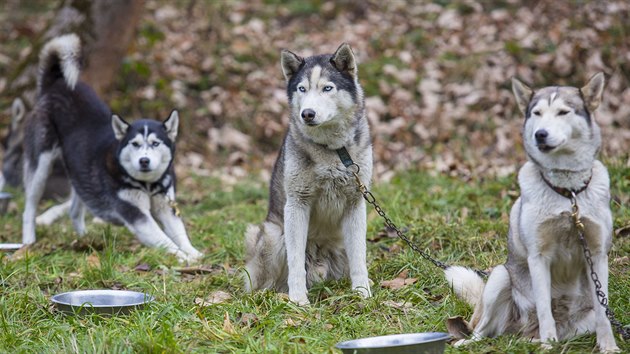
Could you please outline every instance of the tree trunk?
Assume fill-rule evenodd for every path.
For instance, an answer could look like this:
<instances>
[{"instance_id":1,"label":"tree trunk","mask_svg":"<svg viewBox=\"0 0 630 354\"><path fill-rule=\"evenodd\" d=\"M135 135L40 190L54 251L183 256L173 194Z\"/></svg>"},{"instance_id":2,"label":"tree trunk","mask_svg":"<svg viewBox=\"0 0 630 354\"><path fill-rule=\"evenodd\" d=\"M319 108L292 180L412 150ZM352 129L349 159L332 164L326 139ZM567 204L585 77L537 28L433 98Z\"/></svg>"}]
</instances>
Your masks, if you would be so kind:
<instances>
[{"instance_id":1,"label":"tree trunk","mask_svg":"<svg viewBox=\"0 0 630 354\"><path fill-rule=\"evenodd\" d=\"M8 85L2 94L6 97L21 97L25 100L27 107L31 107L35 98L36 78L39 54L44 44L52 38L65 33L73 32L80 36L82 42L84 66L82 73L82 79L93 87L98 94L102 97L110 86L120 66L121 61L131 42L143 8L143 0L64 0L59 7L56 15L47 28L34 42L30 54L18 64L12 76L8 78Z\"/></svg>"}]
</instances>

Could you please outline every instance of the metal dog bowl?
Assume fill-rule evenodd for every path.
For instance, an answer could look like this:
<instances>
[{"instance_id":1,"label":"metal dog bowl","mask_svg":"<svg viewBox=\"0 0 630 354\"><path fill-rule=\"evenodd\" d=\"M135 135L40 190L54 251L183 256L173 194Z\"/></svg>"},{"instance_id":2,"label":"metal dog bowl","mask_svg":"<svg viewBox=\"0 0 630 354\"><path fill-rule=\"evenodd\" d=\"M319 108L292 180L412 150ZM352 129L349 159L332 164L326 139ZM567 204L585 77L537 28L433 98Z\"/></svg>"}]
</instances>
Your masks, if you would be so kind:
<instances>
[{"instance_id":1,"label":"metal dog bowl","mask_svg":"<svg viewBox=\"0 0 630 354\"><path fill-rule=\"evenodd\" d=\"M7 211L9 203L13 196L9 193L0 191L0 215L4 215Z\"/></svg>"},{"instance_id":2,"label":"metal dog bowl","mask_svg":"<svg viewBox=\"0 0 630 354\"><path fill-rule=\"evenodd\" d=\"M341 349L344 354L416 354L439 354L444 352L446 341L450 339L450 334L439 332L426 332L420 333L398 334L364 338L341 342L336 345L336 348Z\"/></svg>"},{"instance_id":3,"label":"metal dog bowl","mask_svg":"<svg viewBox=\"0 0 630 354\"><path fill-rule=\"evenodd\" d=\"M24 245L20 243L0 243L0 251L15 251L19 249Z\"/></svg>"},{"instance_id":4,"label":"metal dog bowl","mask_svg":"<svg viewBox=\"0 0 630 354\"><path fill-rule=\"evenodd\" d=\"M141 308L146 304L154 301L154 297L148 294L138 292L123 290L82 290L78 291L73 291L51 296L51 301L60 311L71 314L88 314L92 313L105 314L129 314L132 310Z\"/></svg>"}]
</instances>

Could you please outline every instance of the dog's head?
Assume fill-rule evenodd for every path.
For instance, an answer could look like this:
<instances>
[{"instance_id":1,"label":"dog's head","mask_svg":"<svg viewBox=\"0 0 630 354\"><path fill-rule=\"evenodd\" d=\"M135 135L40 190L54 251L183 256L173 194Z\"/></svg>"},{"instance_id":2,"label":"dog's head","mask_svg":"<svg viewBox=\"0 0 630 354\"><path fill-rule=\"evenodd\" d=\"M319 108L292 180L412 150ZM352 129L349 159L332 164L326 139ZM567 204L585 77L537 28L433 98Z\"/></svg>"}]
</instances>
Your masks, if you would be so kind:
<instances>
[{"instance_id":1,"label":"dog's head","mask_svg":"<svg viewBox=\"0 0 630 354\"><path fill-rule=\"evenodd\" d=\"M321 126L325 126L354 116L354 112L361 104L363 97L363 92L358 82L357 71L357 63L351 47L344 43L331 55L320 55L303 58L287 50L283 50L281 54L281 64L284 75L287 81L287 91L293 117L298 125L304 129L311 129Z\"/></svg>"},{"instance_id":2,"label":"dog's head","mask_svg":"<svg viewBox=\"0 0 630 354\"><path fill-rule=\"evenodd\" d=\"M112 125L116 139L119 141L118 156L118 161L129 176L138 181L151 183L159 181L171 165L175 149L174 144L178 130L178 113L174 110L164 122L147 119L142 119L129 124L117 115L112 115Z\"/></svg>"},{"instance_id":3,"label":"dog's head","mask_svg":"<svg viewBox=\"0 0 630 354\"><path fill-rule=\"evenodd\" d=\"M599 129L593 117L593 112L601 103L605 79L603 73L598 73L591 78L586 85L581 88L565 86L550 86L534 90L515 78L512 79L512 89L519 108L525 116L525 122L523 130L523 139L526 150L531 158L541 163L559 164L570 159L566 156L581 156L593 158L599 150L601 139Z\"/></svg>"}]
</instances>

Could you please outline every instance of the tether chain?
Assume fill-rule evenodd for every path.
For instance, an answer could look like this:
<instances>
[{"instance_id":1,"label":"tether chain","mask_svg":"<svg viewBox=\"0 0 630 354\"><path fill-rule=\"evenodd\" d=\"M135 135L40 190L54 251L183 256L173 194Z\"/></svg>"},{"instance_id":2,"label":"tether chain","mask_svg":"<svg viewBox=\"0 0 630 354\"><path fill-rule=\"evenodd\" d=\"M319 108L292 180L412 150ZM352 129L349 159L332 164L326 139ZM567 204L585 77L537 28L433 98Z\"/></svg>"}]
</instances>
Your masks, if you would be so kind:
<instances>
[{"instance_id":1,"label":"tether chain","mask_svg":"<svg viewBox=\"0 0 630 354\"><path fill-rule=\"evenodd\" d=\"M571 199L572 209L572 213L571 215L578 230L578 237L582 246L584 255L587 263L590 269L590 276L595 286L595 292L599 302L605 310L605 313L612 326L614 326L617 332L626 340L630 339L630 329L623 326L615 317L612 309L608 305L608 300L605 293L601 290L602 286L597 274L594 269L591 252L584 236L584 225L581 220L579 213L579 209L577 205L576 196L572 191Z\"/></svg>"},{"instance_id":2,"label":"tether chain","mask_svg":"<svg viewBox=\"0 0 630 354\"><path fill-rule=\"evenodd\" d=\"M372 205L374 209L378 214L379 216L383 218L386 226L394 230L399 238L403 240L410 248L420 254L422 257L431 262L436 266L442 269L446 269L450 266L432 257L427 253L422 250L408 238L406 236L394 223L386 214L377 202L374 196L362 182L359 176L360 167L356 163L352 162L349 166L356 167L356 171L352 171L357 183L359 190L368 204ZM481 270L473 269L478 274L483 277L488 277L487 273Z\"/></svg>"}]
</instances>

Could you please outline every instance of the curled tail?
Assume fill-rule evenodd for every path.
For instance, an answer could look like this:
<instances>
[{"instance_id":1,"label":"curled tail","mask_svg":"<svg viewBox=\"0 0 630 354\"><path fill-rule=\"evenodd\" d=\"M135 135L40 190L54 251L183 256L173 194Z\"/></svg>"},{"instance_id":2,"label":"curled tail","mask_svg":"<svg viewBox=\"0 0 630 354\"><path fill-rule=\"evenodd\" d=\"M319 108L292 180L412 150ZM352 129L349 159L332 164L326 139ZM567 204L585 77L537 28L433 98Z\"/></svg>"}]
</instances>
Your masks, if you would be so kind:
<instances>
[{"instance_id":1,"label":"curled tail","mask_svg":"<svg viewBox=\"0 0 630 354\"><path fill-rule=\"evenodd\" d=\"M56 37L45 44L40 54L39 69L37 84L38 94L45 88L51 85L59 78L63 78L69 88L72 90L77 83L80 71L80 56L81 46L79 37L75 34L68 34L62 36Z\"/></svg>"},{"instance_id":2,"label":"curled tail","mask_svg":"<svg viewBox=\"0 0 630 354\"><path fill-rule=\"evenodd\" d=\"M452 266L444 270L445 276L448 282L452 287L457 296L464 300L474 307L476 307L481 300L485 284L482 278L474 271L468 268L457 266Z\"/></svg>"}]
</instances>

